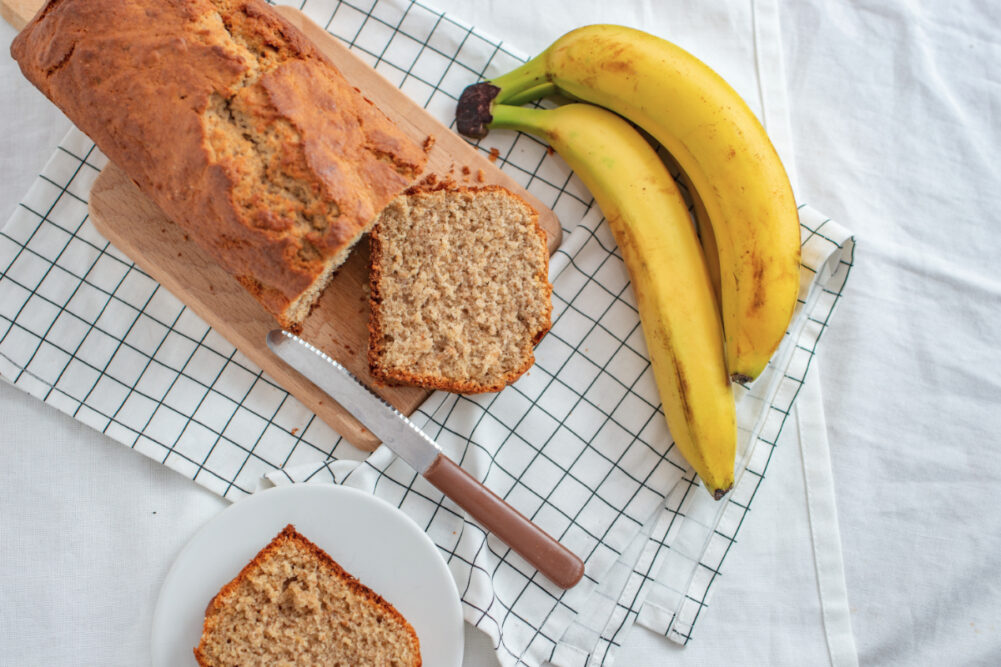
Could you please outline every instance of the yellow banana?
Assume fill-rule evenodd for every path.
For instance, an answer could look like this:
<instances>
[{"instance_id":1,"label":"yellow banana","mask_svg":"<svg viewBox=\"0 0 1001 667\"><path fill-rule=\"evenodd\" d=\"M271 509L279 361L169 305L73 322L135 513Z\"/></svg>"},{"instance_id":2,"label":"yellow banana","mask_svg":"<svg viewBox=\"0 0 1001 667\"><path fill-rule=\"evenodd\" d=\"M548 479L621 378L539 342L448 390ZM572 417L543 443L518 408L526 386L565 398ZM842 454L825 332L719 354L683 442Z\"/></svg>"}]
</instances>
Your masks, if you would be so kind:
<instances>
[{"instance_id":1,"label":"yellow banana","mask_svg":"<svg viewBox=\"0 0 1001 667\"><path fill-rule=\"evenodd\" d=\"M698 230L698 234L706 261L713 290L717 300L717 305L722 302L722 292L718 251L714 233L704 205L698 193L683 174L682 183L687 186L693 204L694 216Z\"/></svg>"},{"instance_id":2,"label":"yellow banana","mask_svg":"<svg viewBox=\"0 0 1001 667\"><path fill-rule=\"evenodd\" d=\"M733 485L736 438L734 397L725 366L721 324L706 265L684 199L663 163L651 147L634 128L613 113L588 104L571 104L548 110L501 105L494 106L491 127L514 129L540 136L559 153L590 190L609 223L630 275L654 374L670 430L679 449L718 501Z\"/></svg>"},{"instance_id":3,"label":"yellow banana","mask_svg":"<svg viewBox=\"0 0 1001 667\"><path fill-rule=\"evenodd\" d=\"M558 91L617 112L646 130L668 150L691 180L706 209L718 248L727 367L734 380L747 381L758 376L782 339L792 315L798 292L800 237L797 211L788 179L775 150L757 119L735 91L714 71L686 51L662 39L634 29L610 25L594 25L577 29L561 37L539 56L507 74L467 88L457 110L458 131L471 136L483 136L492 104L521 104Z\"/></svg>"},{"instance_id":4,"label":"yellow banana","mask_svg":"<svg viewBox=\"0 0 1001 667\"><path fill-rule=\"evenodd\" d=\"M718 308L722 300L718 251L713 230L703 203L690 180L670 155L661 154L662 159L675 180L679 182L687 193L686 201L691 201L690 210L695 221L697 232L702 248Z\"/></svg>"}]
</instances>

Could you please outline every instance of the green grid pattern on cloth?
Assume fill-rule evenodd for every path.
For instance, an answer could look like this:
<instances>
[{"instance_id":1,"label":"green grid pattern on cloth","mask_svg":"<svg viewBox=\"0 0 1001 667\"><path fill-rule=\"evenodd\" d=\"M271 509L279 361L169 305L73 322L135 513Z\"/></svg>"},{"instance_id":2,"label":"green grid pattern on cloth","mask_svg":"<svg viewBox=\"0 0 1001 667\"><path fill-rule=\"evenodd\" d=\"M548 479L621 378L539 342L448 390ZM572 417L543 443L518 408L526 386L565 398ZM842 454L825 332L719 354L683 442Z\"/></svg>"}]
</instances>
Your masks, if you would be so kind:
<instances>
[{"instance_id":1,"label":"green grid pattern on cloth","mask_svg":"<svg viewBox=\"0 0 1001 667\"><path fill-rule=\"evenodd\" d=\"M585 582L567 593L551 585L383 448L365 459L233 347L98 235L86 218L90 186L107 160L76 129L69 133L0 233L0 374L25 391L230 499L254 492L266 476L274 482L336 482L364 488L397 505L426 530L444 554L462 593L465 618L491 635L503 664L600 664L611 658L623 632L635 621L680 643L687 642L765 473L781 429L851 268L853 244L847 232L807 207L801 210L804 258L800 311L779 356L739 402L741 443L737 486L722 504L710 501L673 445L663 419L627 274L608 228L580 181L534 137L497 131L476 145L485 154L497 149L501 167L558 214L567 238L553 259L554 327L537 349L537 365L517 383L497 394L469 397L435 393L413 417L465 468L587 560ZM307 0L292 3L444 122L451 123L456 98L466 84L512 68L523 59L501 43L421 3L395 0L368 3Z\"/></svg>"}]
</instances>

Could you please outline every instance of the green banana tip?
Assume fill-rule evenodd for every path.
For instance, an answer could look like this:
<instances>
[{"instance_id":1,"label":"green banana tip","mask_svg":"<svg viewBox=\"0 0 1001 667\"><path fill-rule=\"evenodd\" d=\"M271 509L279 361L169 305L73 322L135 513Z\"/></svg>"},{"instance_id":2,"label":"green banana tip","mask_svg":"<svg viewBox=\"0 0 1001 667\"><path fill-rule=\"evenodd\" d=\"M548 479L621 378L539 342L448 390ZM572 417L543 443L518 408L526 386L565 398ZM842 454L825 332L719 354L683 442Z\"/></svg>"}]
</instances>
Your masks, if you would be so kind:
<instances>
[{"instance_id":1,"label":"green banana tip","mask_svg":"<svg viewBox=\"0 0 1001 667\"><path fill-rule=\"evenodd\" d=\"M456 110L456 128L460 134L476 139L481 139L487 135L489 130L487 126L493 119L491 111L493 102L502 89L487 81L466 86L459 99Z\"/></svg>"}]
</instances>

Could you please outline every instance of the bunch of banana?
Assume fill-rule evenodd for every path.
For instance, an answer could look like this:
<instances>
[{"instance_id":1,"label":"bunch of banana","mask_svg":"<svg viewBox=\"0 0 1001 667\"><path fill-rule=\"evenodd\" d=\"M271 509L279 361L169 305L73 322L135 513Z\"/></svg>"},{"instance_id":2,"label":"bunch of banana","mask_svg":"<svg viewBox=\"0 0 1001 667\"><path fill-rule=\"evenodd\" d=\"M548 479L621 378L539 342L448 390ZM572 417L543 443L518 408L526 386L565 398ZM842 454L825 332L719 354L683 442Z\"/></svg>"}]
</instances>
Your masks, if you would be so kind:
<instances>
[{"instance_id":1,"label":"bunch of banana","mask_svg":"<svg viewBox=\"0 0 1001 667\"><path fill-rule=\"evenodd\" d=\"M490 127L520 130L547 140L589 188L610 225L629 272L654 373L667 420L677 446L715 498L720 499L733 485L736 432L733 393L724 363L722 328L707 267L685 202L675 182L655 151L633 127L611 112L586 104L571 104L547 110L495 104Z\"/></svg>"},{"instance_id":2,"label":"bunch of banana","mask_svg":"<svg viewBox=\"0 0 1001 667\"><path fill-rule=\"evenodd\" d=\"M519 104L557 93L609 108L644 129L665 147L691 182L708 217L717 252L727 368L733 380L744 382L757 378L783 338L792 315L798 293L800 237L797 211L786 173L762 126L736 92L709 67L676 45L641 31L613 25L596 25L579 28L561 37L539 56L507 74L465 89L456 112L459 132L475 137L485 136L493 104Z\"/></svg>"},{"instance_id":3,"label":"bunch of banana","mask_svg":"<svg viewBox=\"0 0 1001 667\"><path fill-rule=\"evenodd\" d=\"M799 219L786 173L761 125L733 89L703 63L675 45L640 31L617 26L595 25L569 32L531 61L505 75L466 88L456 111L458 131L479 139L491 128L516 129L541 136L563 157L591 191L610 224L630 274L664 412L676 444L717 500L733 485L736 434L734 401L730 380L749 381L758 376L781 341L793 312L799 287ZM617 115L589 104L570 104L547 111L516 106L554 94L600 105L629 119L659 141L679 165L694 200L702 248L683 199L663 162L640 134Z\"/></svg>"}]
</instances>

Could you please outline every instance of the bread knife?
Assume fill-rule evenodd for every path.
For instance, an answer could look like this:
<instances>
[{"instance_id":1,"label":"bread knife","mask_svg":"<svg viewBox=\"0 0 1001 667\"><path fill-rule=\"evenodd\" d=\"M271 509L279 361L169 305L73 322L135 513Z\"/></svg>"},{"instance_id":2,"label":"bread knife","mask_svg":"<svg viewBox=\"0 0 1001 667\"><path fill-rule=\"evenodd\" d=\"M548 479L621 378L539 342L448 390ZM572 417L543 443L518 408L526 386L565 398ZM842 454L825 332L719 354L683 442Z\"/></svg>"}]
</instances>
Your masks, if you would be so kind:
<instances>
[{"instance_id":1,"label":"bread knife","mask_svg":"<svg viewBox=\"0 0 1001 667\"><path fill-rule=\"evenodd\" d=\"M359 381L343 366L312 345L291 333L279 329L268 332L267 343L272 352L326 393L370 430L390 449L445 495L465 510L484 527L520 555L552 582L565 589L575 586L585 573L581 559L479 482L443 453L437 443L406 417Z\"/></svg>"}]
</instances>

